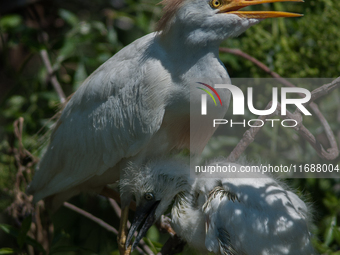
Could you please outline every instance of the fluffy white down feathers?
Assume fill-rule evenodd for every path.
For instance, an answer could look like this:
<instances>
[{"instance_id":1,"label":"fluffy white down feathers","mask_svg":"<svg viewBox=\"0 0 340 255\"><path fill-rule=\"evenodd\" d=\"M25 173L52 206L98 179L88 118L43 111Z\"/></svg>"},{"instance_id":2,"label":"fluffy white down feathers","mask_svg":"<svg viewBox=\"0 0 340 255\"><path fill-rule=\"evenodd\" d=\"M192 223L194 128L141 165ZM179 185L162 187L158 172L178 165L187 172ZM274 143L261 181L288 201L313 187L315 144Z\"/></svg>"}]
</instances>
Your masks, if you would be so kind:
<instances>
[{"instance_id":1,"label":"fluffy white down feathers","mask_svg":"<svg viewBox=\"0 0 340 255\"><path fill-rule=\"evenodd\" d=\"M309 255L316 254L311 244L310 221L310 210L300 198L277 180L261 173L246 174L240 173L224 178L194 178L190 177L188 165L170 160L158 160L145 166L144 170L139 172L144 174L142 181L126 175L121 181L121 190L129 190L136 198L138 206L145 192L151 192L160 203L161 207L157 208L157 217L164 213L171 204L172 227L179 236L200 253L205 254L212 252L219 255ZM230 163L223 161L213 162L208 165L226 165Z\"/></svg>"},{"instance_id":2,"label":"fluffy white down feathers","mask_svg":"<svg viewBox=\"0 0 340 255\"><path fill-rule=\"evenodd\" d=\"M188 196L188 202L181 206L173 209L172 220L174 230L187 241L191 246L204 253L211 252L215 254L240 255L308 255L315 254L311 242L311 235L309 231L309 211L305 203L295 194L285 188L276 180L261 174L248 179L246 174L241 174L232 178L206 179L196 179ZM190 215L196 215L195 219L199 221L190 220Z\"/></svg>"}]
</instances>

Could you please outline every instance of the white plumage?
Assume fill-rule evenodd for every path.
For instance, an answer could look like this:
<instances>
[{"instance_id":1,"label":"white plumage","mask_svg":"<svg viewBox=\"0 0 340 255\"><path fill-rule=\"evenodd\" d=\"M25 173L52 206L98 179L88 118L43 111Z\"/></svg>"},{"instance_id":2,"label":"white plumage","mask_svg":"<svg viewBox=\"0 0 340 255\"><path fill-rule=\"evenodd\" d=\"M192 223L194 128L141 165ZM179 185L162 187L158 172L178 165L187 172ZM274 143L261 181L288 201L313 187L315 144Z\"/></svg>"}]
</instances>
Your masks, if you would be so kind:
<instances>
[{"instance_id":1,"label":"white plumage","mask_svg":"<svg viewBox=\"0 0 340 255\"><path fill-rule=\"evenodd\" d=\"M153 33L139 39L123 49L100 67L90 76L86 80L72 97L66 106L52 133L50 142L37 170L33 180L29 187L28 192L34 195L34 201L59 193L55 200L57 204L83 190L89 190L100 191L105 184L113 183L119 179L120 172L130 160L140 165L148 158L167 154L172 151L179 151L185 148L189 149L190 137L190 86L201 77L215 79L229 79L227 72L218 58L218 48L205 47L175 43L175 40L181 41L184 32L177 35L162 35ZM196 153L201 152L216 128L210 128L197 130L197 139ZM222 118L227 110L229 98L229 93L219 93L225 103L224 111L215 117Z\"/></svg>"},{"instance_id":2,"label":"white plumage","mask_svg":"<svg viewBox=\"0 0 340 255\"><path fill-rule=\"evenodd\" d=\"M122 174L129 174L131 163L136 166L141 166L150 159L178 152L183 149L190 149L191 154L200 154L216 128L212 126L211 122L201 123L190 129L190 117L200 114L200 107L190 108L191 101L200 104L201 93L198 89L193 92L190 88L203 80L211 86L217 81L230 82L228 74L218 55L218 47L225 38L239 35L251 26L258 23L261 19L275 17L297 17L301 15L281 12L238 11L243 7L256 4L287 1L298 2L303 0L165 0L165 10L157 33L152 33L137 40L123 49L97 69L94 73L89 76L71 98L63 110L51 136L50 142L27 192L34 194L34 202L49 196L55 208L64 201L82 191L94 191L99 192L108 184L116 182ZM208 119L223 119L229 105L230 93L220 89L219 94L223 103L219 111L211 110ZM123 219L127 220L128 212L127 208L131 197L122 197ZM122 245L125 241L123 230L119 244L123 254ZM208 109L216 109L211 99L208 103ZM126 227L125 223L120 225L120 231Z\"/></svg>"},{"instance_id":3,"label":"white plumage","mask_svg":"<svg viewBox=\"0 0 340 255\"><path fill-rule=\"evenodd\" d=\"M311 242L309 228L310 215L307 206L298 196L274 179L261 173L237 173L228 178L210 179L212 178L196 179L186 202L173 207L172 219L174 230L188 242L188 244L200 251L209 251L215 254L230 255L238 254L243 255L273 255L308 255L315 254ZM228 165L229 163L223 162L215 162L210 165ZM199 221L190 220L192 214Z\"/></svg>"},{"instance_id":4,"label":"white plumage","mask_svg":"<svg viewBox=\"0 0 340 255\"><path fill-rule=\"evenodd\" d=\"M153 194L154 200L158 205L154 215L156 220L172 203L172 198L174 201L171 212L172 224L174 231L193 248L204 255L210 252L221 255L309 255L316 254L311 244L310 221L310 214L309 209L299 197L282 184L273 178L261 173L241 173L227 174L228 178L190 178L187 165L166 160L149 163L143 170L143 178L132 179L128 176L124 176L121 183L122 190L131 192L136 196L137 206L141 206L146 202L143 197L145 193ZM230 165L225 161L215 161L208 165Z\"/></svg>"},{"instance_id":5,"label":"white plumage","mask_svg":"<svg viewBox=\"0 0 340 255\"><path fill-rule=\"evenodd\" d=\"M120 174L130 161L140 165L148 159L190 148L190 139L194 142L190 149L192 153L200 153L215 130L211 125L198 125L196 130L190 130L190 115L200 114L199 109L190 111L190 88L203 80L213 86L216 79L229 82L229 76L218 56L218 46L226 38L238 35L264 18L273 17L296 17L301 15L279 12L242 12L237 10L245 6L267 2L296 1L302 0L235 0L231 1L209 0L166 0L164 15L160 22L159 31L145 36L130 44L107 61L88 77L68 102L55 126L46 152L42 158L32 182L27 191L33 195L35 201L54 195L54 204L58 204L83 190L93 190L98 192L107 184L113 183L119 179ZM222 110L209 113L210 120L224 118L229 102L230 93L222 90L220 94L223 104ZM191 95L191 101L200 101L200 93L198 90ZM214 104L209 100L210 107Z\"/></svg>"}]
</instances>

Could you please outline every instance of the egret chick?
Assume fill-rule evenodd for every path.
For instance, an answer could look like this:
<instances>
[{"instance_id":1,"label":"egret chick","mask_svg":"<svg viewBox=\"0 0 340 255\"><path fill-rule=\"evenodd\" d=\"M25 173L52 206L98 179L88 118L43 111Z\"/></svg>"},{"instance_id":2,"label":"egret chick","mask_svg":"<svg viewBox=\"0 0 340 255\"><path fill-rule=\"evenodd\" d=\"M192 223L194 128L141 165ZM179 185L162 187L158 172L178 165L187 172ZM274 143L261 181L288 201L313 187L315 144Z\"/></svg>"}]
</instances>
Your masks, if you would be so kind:
<instances>
[{"instance_id":1,"label":"egret chick","mask_svg":"<svg viewBox=\"0 0 340 255\"><path fill-rule=\"evenodd\" d=\"M121 178L119 183L120 187L121 197L126 201L131 200L134 196L137 206L135 216L130 228L126 243L126 248L129 246L133 236L137 229L140 227L140 230L132 246L132 250L133 250L146 233L149 228L161 217L175 198L183 196L183 194L190 192L190 180L187 165L182 162L169 159L160 159L152 161L141 167L131 163L125 173Z\"/></svg>"},{"instance_id":2,"label":"egret chick","mask_svg":"<svg viewBox=\"0 0 340 255\"><path fill-rule=\"evenodd\" d=\"M280 255L309 255L316 254L311 243L311 235L309 231L310 215L308 207L298 196L272 177L258 173L239 173L228 174L229 178L197 178L192 186L190 194L185 195L185 203L176 203L172 209L172 225L177 234L187 241L189 245L201 252L211 252L215 254L228 255L238 254L243 255L267 255L271 254ZM210 165L229 166L228 162L214 162Z\"/></svg>"},{"instance_id":3,"label":"egret chick","mask_svg":"<svg viewBox=\"0 0 340 255\"><path fill-rule=\"evenodd\" d=\"M210 252L221 255L309 255L316 254L311 243L311 236L309 231L310 217L308 207L298 196L274 179L261 173L232 173L229 178L190 178L188 173L189 167L180 163L174 163L170 161L159 161L148 166L143 172L148 172L142 182L128 177L121 184L122 190L130 190L136 198L138 209L130 231L127 246L132 239L132 235L143 220L146 220L134 244L135 246L152 224L174 201L171 212L172 226L176 233L193 248L204 254ZM148 194L152 194L154 200L152 208L145 206ZM210 166L223 165L229 166L228 161L211 162ZM236 165L239 170L240 165Z\"/></svg>"}]
</instances>

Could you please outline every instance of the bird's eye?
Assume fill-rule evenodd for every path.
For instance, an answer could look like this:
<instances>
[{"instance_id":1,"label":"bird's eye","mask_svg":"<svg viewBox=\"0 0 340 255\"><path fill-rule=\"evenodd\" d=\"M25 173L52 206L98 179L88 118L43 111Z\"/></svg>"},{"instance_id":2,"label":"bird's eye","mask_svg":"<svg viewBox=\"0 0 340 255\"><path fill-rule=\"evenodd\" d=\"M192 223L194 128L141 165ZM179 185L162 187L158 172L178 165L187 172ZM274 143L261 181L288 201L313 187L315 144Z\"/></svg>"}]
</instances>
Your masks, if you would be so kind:
<instances>
[{"instance_id":1,"label":"bird's eye","mask_svg":"<svg viewBox=\"0 0 340 255\"><path fill-rule=\"evenodd\" d=\"M145 193L144 198L149 201L154 199L154 195L152 193L148 192L149 193Z\"/></svg>"},{"instance_id":2,"label":"bird's eye","mask_svg":"<svg viewBox=\"0 0 340 255\"><path fill-rule=\"evenodd\" d=\"M221 6L221 0L211 0L210 3L210 5L211 7L216 9L217 8Z\"/></svg>"}]
</instances>

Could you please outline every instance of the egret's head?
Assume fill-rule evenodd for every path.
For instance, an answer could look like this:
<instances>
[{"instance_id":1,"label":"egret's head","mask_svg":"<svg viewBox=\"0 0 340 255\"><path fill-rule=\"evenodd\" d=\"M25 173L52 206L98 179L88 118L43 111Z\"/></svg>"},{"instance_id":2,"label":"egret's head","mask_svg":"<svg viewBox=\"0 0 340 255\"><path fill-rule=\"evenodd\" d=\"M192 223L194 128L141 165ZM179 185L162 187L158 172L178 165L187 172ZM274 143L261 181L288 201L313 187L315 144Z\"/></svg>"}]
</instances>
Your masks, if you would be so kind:
<instances>
[{"instance_id":1,"label":"egret's head","mask_svg":"<svg viewBox=\"0 0 340 255\"><path fill-rule=\"evenodd\" d=\"M157 30L165 34L174 30L179 30L183 31L183 35L188 43L201 43L209 41L214 41L219 42L229 37L237 36L242 33L251 26L258 23L262 19L278 17L298 17L303 15L293 13L270 11L239 11L243 8L252 5L277 2L303 2L303 0L162 0L165 5L164 10L164 14L159 22Z\"/></svg>"},{"instance_id":2,"label":"egret's head","mask_svg":"<svg viewBox=\"0 0 340 255\"><path fill-rule=\"evenodd\" d=\"M130 166L120 180L121 196L135 197L137 207L134 219L129 232L126 244L128 246L134 233L140 225L142 225L134 244L137 245L142 237L146 234L147 231L160 216L165 213L165 212L176 196L190 188L188 185L189 167L182 162L171 160L156 160L140 168L130 164Z\"/></svg>"}]
</instances>

